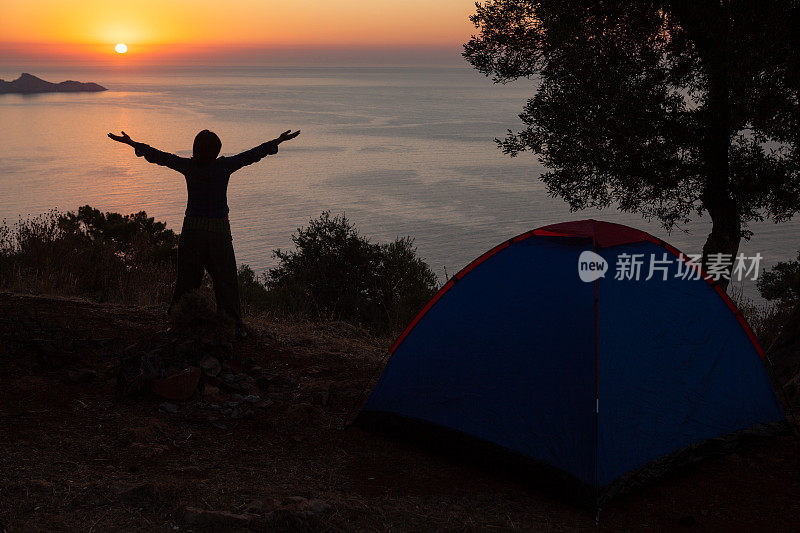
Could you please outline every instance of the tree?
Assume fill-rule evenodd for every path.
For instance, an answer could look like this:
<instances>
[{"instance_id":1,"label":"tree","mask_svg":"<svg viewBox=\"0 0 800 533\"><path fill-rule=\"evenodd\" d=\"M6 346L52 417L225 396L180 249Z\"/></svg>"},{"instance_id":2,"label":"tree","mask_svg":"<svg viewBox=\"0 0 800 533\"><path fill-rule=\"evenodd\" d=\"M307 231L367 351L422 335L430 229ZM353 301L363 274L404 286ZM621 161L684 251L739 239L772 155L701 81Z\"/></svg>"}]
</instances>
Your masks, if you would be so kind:
<instances>
[{"instance_id":1,"label":"tree","mask_svg":"<svg viewBox=\"0 0 800 533\"><path fill-rule=\"evenodd\" d=\"M177 256L178 236L171 230L166 228L166 223L157 221L152 217L148 217L144 210L128 215L112 212L104 212L86 205L79 208L77 213L69 212L58 216L58 226L64 235L80 236L93 243L109 246L124 260L131 263L152 258L158 261L175 263Z\"/></svg>"},{"instance_id":2,"label":"tree","mask_svg":"<svg viewBox=\"0 0 800 533\"><path fill-rule=\"evenodd\" d=\"M62 213L54 209L44 214L20 220L12 226L0 223L0 285L7 290L91 297L101 301L112 301L148 305L164 301L172 292L174 262L177 258L178 236L162 222L158 222L143 211L129 215L110 212L104 213L87 205L73 211Z\"/></svg>"},{"instance_id":3,"label":"tree","mask_svg":"<svg viewBox=\"0 0 800 533\"><path fill-rule=\"evenodd\" d=\"M767 300L776 301L781 308L786 309L790 309L800 304L800 251L797 260L777 263L772 269L764 273L757 283L760 294Z\"/></svg>"},{"instance_id":4,"label":"tree","mask_svg":"<svg viewBox=\"0 0 800 533\"><path fill-rule=\"evenodd\" d=\"M398 238L390 243L373 243L359 233L356 228L344 215L332 216L327 211L291 236L296 249L287 251L274 250L279 264L267 272L266 286L278 307L292 314L317 319L336 319L353 320L377 330L395 330L405 325L437 291L437 278L428 265L418 255L411 238Z\"/></svg>"},{"instance_id":5,"label":"tree","mask_svg":"<svg viewBox=\"0 0 800 533\"><path fill-rule=\"evenodd\" d=\"M563 198L573 210L616 205L622 210L658 220L668 230L704 213L711 217L712 229L703 249L704 260L716 253L736 255L742 238L749 238L748 221L770 219L778 222L790 219L800 208L800 46L796 29L800 24L800 2L793 0L757 2L746 0L671 0L630 2L618 0L489 0L477 3L471 20L479 31L464 47L464 58L479 71L500 83L531 77L538 87L520 115L526 128L497 141L504 152L512 156L531 150L549 170L541 176L550 194Z\"/></svg>"}]
</instances>

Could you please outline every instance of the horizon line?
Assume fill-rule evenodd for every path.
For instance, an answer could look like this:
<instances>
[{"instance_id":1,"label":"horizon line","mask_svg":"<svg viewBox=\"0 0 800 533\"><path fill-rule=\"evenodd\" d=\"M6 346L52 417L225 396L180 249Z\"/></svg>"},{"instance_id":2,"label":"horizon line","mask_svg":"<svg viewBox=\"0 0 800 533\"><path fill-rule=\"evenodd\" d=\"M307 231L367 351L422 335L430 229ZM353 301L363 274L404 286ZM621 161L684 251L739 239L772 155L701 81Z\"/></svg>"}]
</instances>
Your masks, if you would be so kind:
<instances>
[{"instance_id":1,"label":"horizon line","mask_svg":"<svg viewBox=\"0 0 800 533\"><path fill-rule=\"evenodd\" d=\"M355 44L320 45L310 44L233 44L217 45L205 44L163 45L151 44L143 46L128 43L128 54L113 53L113 44L64 46L41 43L27 45L20 43L0 42L1 64L8 67L37 64L58 63L74 65L99 65L131 68L144 66L175 65L196 66L200 64L213 65L242 66L297 65L329 63L387 65L455 65L462 62L462 44Z\"/></svg>"},{"instance_id":2,"label":"horizon line","mask_svg":"<svg viewBox=\"0 0 800 533\"><path fill-rule=\"evenodd\" d=\"M433 42L403 43L377 42L373 43L356 42L328 43L235 43L206 43L183 41L137 43L136 41L125 41L126 45L138 48L174 47L233 49L308 49L314 50L327 49L366 49L375 48L382 49L393 48L397 49L434 48L442 49L463 47L464 42L437 43ZM63 47L93 48L113 46L119 42L86 42L82 43L51 41L0 41L0 46Z\"/></svg>"}]
</instances>

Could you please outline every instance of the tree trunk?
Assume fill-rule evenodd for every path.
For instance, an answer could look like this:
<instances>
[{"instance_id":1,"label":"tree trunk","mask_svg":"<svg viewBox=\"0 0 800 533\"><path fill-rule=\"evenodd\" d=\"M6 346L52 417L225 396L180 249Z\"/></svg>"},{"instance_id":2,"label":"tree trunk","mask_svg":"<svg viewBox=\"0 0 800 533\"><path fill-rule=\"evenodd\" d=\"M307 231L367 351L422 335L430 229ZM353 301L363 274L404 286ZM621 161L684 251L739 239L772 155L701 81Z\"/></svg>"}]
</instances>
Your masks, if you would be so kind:
<instances>
[{"instance_id":1,"label":"tree trunk","mask_svg":"<svg viewBox=\"0 0 800 533\"><path fill-rule=\"evenodd\" d=\"M705 185L701 195L701 200L712 221L712 229L703 248L703 263L707 270L711 264L716 263L716 254L730 255L731 264L724 270L726 276L730 276L741 239L741 211L731 188L730 177L729 152L732 132L729 81L729 28L730 24L728 2L691 2L687 0L675 0L673 7L682 25L691 37L707 73L707 95L702 118L705 123L705 130L701 145L701 151L704 162ZM724 290L728 288L729 280L722 276L717 281Z\"/></svg>"},{"instance_id":2,"label":"tree trunk","mask_svg":"<svg viewBox=\"0 0 800 533\"><path fill-rule=\"evenodd\" d=\"M732 270L732 264L736 258L741 240L741 227L739 211L735 201L723 193L717 196L709 191L702 201L712 220L712 229L703 248L703 263L707 271L711 264L715 263L718 257L730 258L731 263L724 270L729 277ZM726 291L730 281L724 277L720 277L717 282ZM725 254L722 256L715 256L715 254Z\"/></svg>"},{"instance_id":3,"label":"tree trunk","mask_svg":"<svg viewBox=\"0 0 800 533\"><path fill-rule=\"evenodd\" d=\"M718 254L730 255L730 264L725 270L725 275L717 280L722 289L727 289L732 268L732 264L736 257L741 239L740 209L731 191L729 153L731 138L731 129L728 61L729 57L727 47L729 24L727 10L723 9L714 19L712 26L714 37L704 55L708 77L708 86L706 110L706 134L703 144L706 168L706 185L702 197L703 204L712 220L712 230L703 248L703 263L707 268L719 258Z\"/></svg>"}]
</instances>

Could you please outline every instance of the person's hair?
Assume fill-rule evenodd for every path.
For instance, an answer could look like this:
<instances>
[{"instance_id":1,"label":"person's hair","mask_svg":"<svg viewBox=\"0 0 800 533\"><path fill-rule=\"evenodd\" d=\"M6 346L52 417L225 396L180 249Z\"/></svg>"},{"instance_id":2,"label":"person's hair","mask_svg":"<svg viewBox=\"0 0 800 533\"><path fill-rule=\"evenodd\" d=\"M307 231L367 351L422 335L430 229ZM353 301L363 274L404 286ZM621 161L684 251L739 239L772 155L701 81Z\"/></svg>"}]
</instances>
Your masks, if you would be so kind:
<instances>
[{"instance_id":1,"label":"person's hair","mask_svg":"<svg viewBox=\"0 0 800 533\"><path fill-rule=\"evenodd\" d=\"M195 136L193 147L193 159L201 163L208 163L214 161L220 153L222 144L220 138L213 132L209 130L202 130Z\"/></svg>"}]
</instances>

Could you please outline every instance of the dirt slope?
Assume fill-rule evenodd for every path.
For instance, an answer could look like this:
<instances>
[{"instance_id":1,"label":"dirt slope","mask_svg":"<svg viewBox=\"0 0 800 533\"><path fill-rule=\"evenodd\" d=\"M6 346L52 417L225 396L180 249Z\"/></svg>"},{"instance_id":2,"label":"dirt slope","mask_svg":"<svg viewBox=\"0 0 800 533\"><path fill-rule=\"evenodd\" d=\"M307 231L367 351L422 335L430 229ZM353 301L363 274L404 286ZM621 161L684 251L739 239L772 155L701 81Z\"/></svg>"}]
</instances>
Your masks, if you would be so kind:
<instances>
[{"instance_id":1,"label":"dirt slope","mask_svg":"<svg viewBox=\"0 0 800 533\"><path fill-rule=\"evenodd\" d=\"M264 401L245 416L233 417L223 406L235 395L222 383L216 411L202 408L214 402L198 393L186 402L168 402L154 394L120 395L117 385L118 362L126 346L164 338L163 309L118 306L66 299L0 294L0 516L0 530L73 529L100 531L112 529L182 531L202 528L272 530L594 530L593 513L486 470L436 455L409 443L344 426L382 366L380 355L388 345L344 324L312 325L255 324L275 334L233 343L236 358L250 361L248 372ZM728 456L711 459L631 495L615 500L601 513L601 529L796 530L800 507L800 472L795 439L782 437Z\"/></svg>"}]
</instances>

